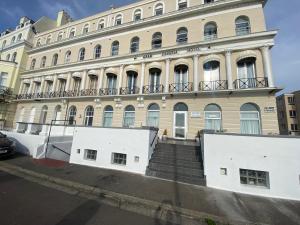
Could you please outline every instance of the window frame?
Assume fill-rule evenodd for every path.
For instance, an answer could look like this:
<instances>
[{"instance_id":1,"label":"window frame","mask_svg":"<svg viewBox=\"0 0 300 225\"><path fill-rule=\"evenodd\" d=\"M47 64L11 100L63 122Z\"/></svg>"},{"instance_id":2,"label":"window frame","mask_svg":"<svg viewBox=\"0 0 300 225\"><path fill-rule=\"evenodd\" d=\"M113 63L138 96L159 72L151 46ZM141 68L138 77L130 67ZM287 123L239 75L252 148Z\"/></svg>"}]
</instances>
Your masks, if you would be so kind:
<instances>
[{"instance_id":1,"label":"window frame","mask_svg":"<svg viewBox=\"0 0 300 225\"><path fill-rule=\"evenodd\" d=\"M122 153L112 152L112 155L111 164L122 166L126 166L127 164L127 154Z\"/></svg>"},{"instance_id":2,"label":"window frame","mask_svg":"<svg viewBox=\"0 0 300 225\"><path fill-rule=\"evenodd\" d=\"M251 186L249 187L263 188L270 189L270 182L269 173L268 171L254 170L240 168L239 171L240 180L240 184L242 185ZM259 180L263 180L265 184L266 185L259 185L257 184ZM255 184L251 184L250 179L253 180L255 180ZM260 177L259 174L260 173L264 174L264 177ZM242 180L242 178L246 179L246 183L245 184ZM250 173L254 173L256 175L249 175ZM246 174L243 173L246 172Z\"/></svg>"},{"instance_id":3,"label":"window frame","mask_svg":"<svg viewBox=\"0 0 300 225\"><path fill-rule=\"evenodd\" d=\"M98 151L94 149L84 149L84 159L86 160L93 161L97 161L97 155Z\"/></svg>"}]
</instances>

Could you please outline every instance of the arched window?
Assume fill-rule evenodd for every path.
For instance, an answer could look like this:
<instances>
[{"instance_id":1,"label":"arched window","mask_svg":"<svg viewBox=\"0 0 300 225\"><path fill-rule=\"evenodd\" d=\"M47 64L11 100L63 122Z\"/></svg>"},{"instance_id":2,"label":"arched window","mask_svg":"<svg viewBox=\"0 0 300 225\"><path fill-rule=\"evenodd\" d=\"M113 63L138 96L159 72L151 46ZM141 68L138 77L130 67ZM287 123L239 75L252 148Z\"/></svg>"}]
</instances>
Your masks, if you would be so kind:
<instances>
[{"instance_id":1,"label":"arched window","mask_svg":"<svg viewBox=\"0 0 300 225\"><path fill-rule=\"evenodd\" d=\"M46 40L46 44L49 44L51 41L51 36L52 35L48 36Z\"/></svg>"},{"instance_id":2,"label":"arched window","mask_svg":"<svg viewBox=\"0 0 300 225\"><path fill-rule=\"evenodd\" d=\"M182 64L177 66L176 66L174 70L175 70L175 82L174 89L171 91L178 92L186 92L191 91L189 86L188 79L188 71L189 69L187 65Z\"/></svg>"},{"instance_id":3,"label":"arched window","mask_svg":"<svg viewBox=\"0 0 300 225\"><path fill-rule=\"evenodd\" d=\"M83 28L83 32L81 33L85 34L89 32L89 24L85 24Z\"/></svg>"},{"instance_id":4,"label":"arched window","mask_svg":"<svg viewBox=\"0 0 300 225\"><path fill-rule=\"evenodd\" d=\"M120 14L116 16L115 19L115 25L121 25L122 23L122 15Z\"/></svg>"},{"instance_id":5,"label":"arched window","mask_svg":"<svg viewBox=\"0 0 300 225\"><path fill-rule=\"evenodd\" d=\"M52 60L52 65L55 66L57 65L58 61L58 54L54 54Z\"/></svg>"},{"instance_id":6,"label":"arched window","mask_svg":"<svg viewBox=\"0 0 300 225\"><path fill-rule=\"evenodd\" d=\"M81 48L79 52L79 61L83 61L85 58L85 48Z\"/></svg>"},{"instance_id":7,"label":"arched window","mask_svg":"<svg viewBox=\"0 0 300 225\"><path fill-rule=\"evenodd\" d=\"M85 111L84 125L87 126L92 126L93 122L94 112L94 108L92 106L88 106Z\"/></svg>"},{"instance_id":8,"label":"arched window","mask_svg":"<svg viewBox=\"0 0 300 225\"><path fill-rule=\"evenodd\" d=\"M205 129L213 130L218 131L220 131L222 127L222 116L221 109L218 105L214 104L210 104L206 106L204 110L205 112Z\"/></svg>"},{"instance_id":9,"label":"arched window","mask_svg":"<svg viewBox=\"0 0 300 225\"><path fill-rule=\"evenodd\" d=\"M20 33L17 38L17 41L20 41L22 38L22 33Z\"/></svg>"},{"instance_id":10,"label":"arched window","mask_svg":"<svg viewBox=\"0 0 300 225\"><path fill-rule=\"evenodd\" d=\"M152 39L152 49L157 49L162 47L162 33L158 32L157 32L153 34Z\"/></svg>"},{"instance_id":11,"label":"arched window","mask_svg":"<svg viewBox=\"0 0 300 225\"><path fill-rule=\"evenodd\" d=\"M31 71L32 70L35 68L36 63L36 59L32 59L30 67Z\"/></svg>"},{"instance_id":12,"label":"arched window","mask_svg":"<svg viewBox=\"0 0 300 225\"><path fill-rule=\"evenodd\" d=\"M184 9L188 7L187 2L187 0L176 0L178 1L178 5L177 6L178 10L180 10Z\"/></svg>"},{"instance_id":13,"label":"arched window","mask_svg":"<svg viewBox=\"0 0 300 225\"><path fill-rule=\"evenodd\" d=\"M251 27L249 19L247 16L241 16L237 18L235 22L236 31L236 35L246 35L251 33Z\"/></svg>"},{"instance_id":14,"label":"arched window","mask_svg":"<svg viewBox=\"0 0 300 225\"><path fill-rule=\"evenodd\" d=\"M112 127L113 113L113 107L109 105L108 105L104 108L103 123L103 127Z\"/></svg>"},{"instance_id":15,"label":"arched window","mask_svg":"<svg viewBox=\"0 0 300 225\"><path fill-rule=\"evenodd\" d=\"M163 15L164 11L164 8L162 3L158 3L158 5L157 3L154 9L154 15L156 16Z\"/></svg>"},{"instance_id":16,"label":"arched window","mask_svg":"<svg viewBox=\"0 0 300 225\"><path fill-rule=\"evenodd\" d=\"M218 61L214 60L212 61L207 62L203 65L204 75L204 85L206 85L202 88L205 90L216 90L220 88L220 68L220 64Z\"/></svg>"},{"instance_id":17,"label":"arched window","mask_svg":"<svg viewBox=\"0 0 300 225\"><path fill-rule=\"evenodd\" d=\"M12 55L8 54L6 57L6 61L10 61L10 56Z\"/></svg>"},{"instance_id":18,"label":"arched window","mask_svg":"<svg viewBox=\"0 0 300 225\"><path fill-rule=\"evenodd\" d=\"M111 55L114 56L118 55L119 53L119 42L118 41L114 41L112 44L111 51Z\"/></svg>"},{"instance_id":19,"label":"arched window","mask_svg":"<svg viewBox=\"0 0 300 225\"><path fill-rule=\"evenodd\" d=\"M98 24L98 30L104 29L105 27L105 23L103 18L101 21L100 19L100 22Z\"/></svg>"},{"instance_id":20,"label":"arched window","mask_svg":"<svg viewBox=\"0 0 300 225\"><path fill-rule=\"evenodd\" d=\"M11 44L15 43L15 41L16 37L14 35L11 40Z\"/></svg>"},{"instance_id":21,"label":"arched window","mask_svg":"<svg viewBox=\"0 0 300 225\"><path fill-rule=\"evenodd\" d=\"M5 48L6 44L6 40L4 40L2 44L2 48Z\"/></svg>"},{"instance_id":22,"label":"arched window","mask_svg":"<svg viewBox=\"0 0 300 225\"><path fill-rule=\"evenodd\" d=\"M249 57L242 59L237 62L238 72L238 79L237 88L242 89L249 88L253 88L257 86L256 75L256 65L255 67L256 62L256 58L252 57Z\"/></svg>"},{"instance_id":23,"label":"arched window","mask_svg":"<svg viewBox=\"0 0 300 225\"><path fill-rule=\"evenodd\" d=\"M41 110L40 118L39 123L41 124L45 124L46 122L48 110L48 107L45 105L44 105Z\"/></svg>"},{"instance_id":24,"label":"arched window","mask_svg":"<svg viewBox=\"0 0 300 225\"><path fill-rule=\"evenodd\" d=\"M17 52L14 52L12 56L12 57L11 61L14 62L16 62Z\"/></svg>"},{"instance_id":25,"label":"arched window","mask_svg":"<svg viewBox=\"0 0 300 225\"><path fill-rule=\"evenodd\" d=\"M158 104L154 103L152 105L151 103L148 107L147 122L147 126L152 127L159 127L160 110L160 108Z\"/></svg>"},{"instance_id":26,"label":"arched window","mask_svg":"<svg viewBox=\"0 0 300 225\"><path fill-rule=\"evenodd\" d=\"M97 45L94 49L94 58L96 59L100 58L101 54L101 45Z\"/></svg>"},{"instance_id":27,"label":"arched window","mask_svg":"<svg viewBox=\"0 0 300 225\"><path fill-rule=\"evenodd\" d=\"M149 71L149 93L159 93L163 91L160 85L161 70L157 68L151 68Z\"/></svg>"},{"instance_id":28,"label":"arched window","mask_svg":"<svg viewBox=\"0 0 300 225\"><path fill-rule=\"evenodd\" d=\"M69 63L71 59L71 51L67 51L65 55L65 63Z\"/></svg>"},{"instance_id":29,"label":"arched window","mask_svg":"<svg viewBox=\"0 0 300 225\"><path fill-rule=\"evenodd\" d=\"M138 21L142 19L142 13L141 9L136 9L134 12L133 17L133 21Z\"/></svg>"},{"instance_id":30,"label":"arched window","mask_svg":"<svg viewBox=\"0 0 300 225\"><path fill-rule=\"evenodd\" d=\"M55 124L60 124L60 121L58 120L61 120L61 106L59 105L58 104L55 108L53 116L53 120L55 120Z\"/></svg>"},{"instance_id":31,"label":"arched window","mask_svg":"<svg viewBox=\"0 0 300 225\"><path fill-rule=\"evenodd\" d=\"M207 40L213 40L217 38L217 26L215 22L210 22L206 24L204 28L204 39Z\"/></svg>"},{"instance_id":32,"label":"arched window","mask_svg":"<svg viewBox=\"0 0 300 225\"><path fill-rule=\"evenodd\" d=\"M240 109L240 113L241 133L244 134L252 134L256 135L261 134L260 112L259 107L251 103L247 103L243 105L242 105Z\"/></svg>"},{"instance_id":33,"label":"arched window","mask_svg":"<svg viewBox=\"0 0 300 225\"><path fill-rule=\"evenodd\" d=\"M134 106L130 105L129 105L127 106L126 106L124 114L123 127L134 127L135 119L135 110Z\"/></svg>"},{"instance_id":34,"label":"arched window","mask_svg":"<svg viewBox=\"0 0 300 225\"><path fill-rule=\"evenodd\" d=\"M139 37L135 37L131 39L131 43L130 48L131 53L135 53L139 51L139 44L140 40Z\"/></svg>"},{"instance_id":35,"label":"arched window","mask_svg":"<svg viewBox=\"0 0 300 225\"><path fill-rule=\"evenodd\" d=\"M57 41L59 41L63 39L63 32L61 32L58 34Z\"/></svg>"},{"instance_id":36,"label":"arched window","mask_svg":"<svg viewBox=\"0 0 300 225\"><path fill-rule=\"evenodd\" d=\"M43 58L42 56L41 63L40 67L43 68L45 67L46 63L46 56L44 56Z\"/></svg>"},{"instance_id":37,"label":"arched window","mask_svg":"<svg viewBox=\"0 0 300 225\"><path fill-rule=\"evenodd\" d=\"M137 81L138 73L134 71L127 71L127 85L128 91L127 89L127 94L137 94L138 92Z\"/></svg>"},{"instance_id":38,"label":"arched window","mask_svg":"<svg viewBox=\"0 0 300 225\"><path fill-rule=\"evenodd\" d=\"M70 125L74 125L75 123L75 121L77 110L75 106L71 106L68 113L68 124Z\"/></svg>"},{"instance_id":39,"label":"arched window","mask_svg":"<svg viewBox=\"0 0 300 225\"><path fill-rule=\"evenodd\" d=\"M76 30L77 29L73 28L70 30L69 37L70 38L76 37L75 36L75 34Z\"/></svg>"},{"instance_id":40,"label":"arched window","mask_svg":"<svg viewBox=\"0 0 300 225\"><path fill-rule=\"evenodd\" d=\"M107 76L107 95L116 95L117 91L116 87L117 85L117 75L110 73L108 73Z\"/></svg>"},{"instance_id":41,"label":"arched window","mask_svg":"<svg viewBox=\"0 0 300 225\"><path fill-rule=\"evenodd\" d=\"M188 106L184 103L176 103L178 104L174 105L173 111L178 112L187 112L188 110Z\"/></svg>"},{"instance_id":42,"label":"arched window","mask_svg":"<svg viewBox=\"0 0 300 225\"><path fill-rule=\"evenodd\" d=\"M38 39L36 44L36 48L37 47L41 46L41 41L42 40Z\"/></svg>"},{"instance_id":43,"label":"arched window","mask_svg":"<svg viewBox=\"0 0 300 225\"><path fill-rule=\"evenodd\" d=\"M182 27L178 29L177 32L177 40L176 40L178 44L187 43L188 39L188 32L187 28L183 27Z\"/></svg>"}]
</instances>

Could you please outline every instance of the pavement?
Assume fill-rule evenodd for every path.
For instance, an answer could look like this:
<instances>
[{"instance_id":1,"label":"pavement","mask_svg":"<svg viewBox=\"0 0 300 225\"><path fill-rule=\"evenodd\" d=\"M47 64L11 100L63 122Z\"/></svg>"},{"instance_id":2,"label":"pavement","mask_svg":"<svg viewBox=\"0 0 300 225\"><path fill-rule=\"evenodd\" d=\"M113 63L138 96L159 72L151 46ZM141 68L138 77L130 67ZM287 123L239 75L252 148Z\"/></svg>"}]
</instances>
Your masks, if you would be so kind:
<instances>
[{"instance_id":1,"label":"pavement","mask_svg":"<svg viewBox=\"0 0 300 225\"><path fill-rule=\"evenodd\" d=\"M217 224L244 224L295 225L300 224L300 202L268 198L259 197L212 189L210 188L190 185L157 179L134 174L111 170L102 169L70 164L53 162L53 163L38 161L26 156L18 156L0 163L0 167L4 165L9 165L38 173L53 178L59 179L58 183L62 184L70 182L85 185L86 190L100 191L104 195L110 196L111 199L118 198L120 202L130 201L130 204L125 205L123 209L150 216L154 215L160 219L171 221L181 224L202 224L205 218L210 218L220 223ZM187 223L186 220L190 215L191 220ZM68 186L77 186L72 183ZM168 211L164 211L167 206ZM171 219L170 212L176 212L171 214ZM197 222L192 223L192 220Z\"/></svg>"},{"instance_id":2,"label":"pavement","mask_svg":"<svg viewBox=\"0 0 300 225\"><path fill-rule=\"evenodd\" d=\"M0 172L0 203L1 225L122 225L173 225L169 223L123 210L103 204L96 200L75 196L50 188L43 186L3 172Z\"/></svg>"}]
</instances>

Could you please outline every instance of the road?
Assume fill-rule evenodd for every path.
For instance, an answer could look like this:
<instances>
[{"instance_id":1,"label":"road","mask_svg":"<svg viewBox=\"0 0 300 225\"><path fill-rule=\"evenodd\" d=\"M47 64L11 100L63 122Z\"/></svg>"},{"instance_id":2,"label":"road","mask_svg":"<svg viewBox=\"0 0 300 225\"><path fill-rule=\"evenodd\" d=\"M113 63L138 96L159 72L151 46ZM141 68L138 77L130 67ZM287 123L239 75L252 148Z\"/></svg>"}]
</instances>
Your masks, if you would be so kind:
<instances>
[{"instance_id":1,"label":"road","mask_svg":"<svg viewBox=\"0 0 300 225\"><path fill-rule=\"evenodd\" d=\"M3 225L173 225L167 222L158 221L158 220L122 210L99 203L98 201L86 199L81 197L72 195L34 183L12 175L0 171L0 224Z\"/></svg>"}]
</instances>

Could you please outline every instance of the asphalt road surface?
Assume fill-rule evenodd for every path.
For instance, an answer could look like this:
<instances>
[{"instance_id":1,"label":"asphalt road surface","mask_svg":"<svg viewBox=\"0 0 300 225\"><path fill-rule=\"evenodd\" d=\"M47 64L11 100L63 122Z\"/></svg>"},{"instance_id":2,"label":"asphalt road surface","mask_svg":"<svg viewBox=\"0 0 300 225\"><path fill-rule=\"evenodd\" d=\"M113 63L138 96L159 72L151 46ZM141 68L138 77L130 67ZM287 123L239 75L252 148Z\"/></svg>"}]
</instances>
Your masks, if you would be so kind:
<instances>
[{"instance_id":1,"label":"asphalt road surface","mask_svg":"<svg viewBox=\"0 0 300 225\"><path fill-rule=\"evenodd\" d=\"M122 210L102 204L97 201L87 199L72 195L34 183L12 175L0 171L0 224L3 225L173 225L173 224Z\"/></svg>"}]
</instances>

